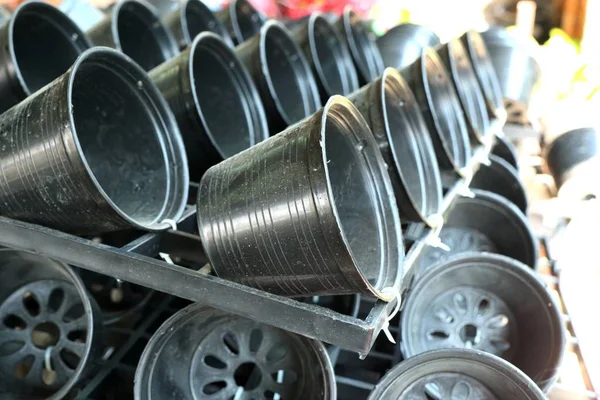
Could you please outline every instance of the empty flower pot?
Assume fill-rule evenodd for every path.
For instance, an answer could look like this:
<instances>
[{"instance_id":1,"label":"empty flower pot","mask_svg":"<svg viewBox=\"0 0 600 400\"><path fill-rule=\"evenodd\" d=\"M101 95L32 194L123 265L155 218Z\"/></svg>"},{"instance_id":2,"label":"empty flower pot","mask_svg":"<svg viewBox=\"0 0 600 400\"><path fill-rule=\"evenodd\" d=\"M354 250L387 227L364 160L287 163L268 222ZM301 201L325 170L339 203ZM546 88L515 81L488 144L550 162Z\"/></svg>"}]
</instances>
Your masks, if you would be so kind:
<instances>
[{"instance_id":1,"label":"empty flower pot","mask_svg":"<svg viewBox=\"0 0 600 400\"><path fill-rule=\"evenodd\" d=\"M226 28L213 12L200 0L184 0L180 5L178 9L170 13L163 18L164 25L169 28L173 34L181 50L191 44L197 35L203 32L212 32L220 36L227 45L233 47L233 42Z\"/></svg>"},{"instance_id":2,"label":"empty flower pot","mask_svg":"<svg viewBox=\"0 0 600 400\"><path fill-rule=\"evenodd\" d=\"M600 140L597 130L592 127L576 129L563 133L550 142L546 148L544 154L546 165L553 177L560 196L578 200L600 197L600 188L597 182L598 167L600 163Z\"/></svg>"},{"instance_id":3,"label":"empty flower pot","mask_svg":"<svg viewBox=\"0 0 600 400\"><path fill-rule=\"evenodd\" d=\"M83 378L89 373L102 355L102 323L97 305L88 298L85 288L77 275L66 265L31 253L7 249L0 249L0 376L1 382L0 397L14 399L62 399Z\"/></svg>"},{"instance_id":4,"label":"empty flower pot","mask_svg":"<svg viewBox=\"0 0 600 400\"><path fill-rule=\"evenodd\" d=\"M224 41L214 33L204 32L197 36L192 45L178 56L151 71L150 77L162 92L175 116L185 144L191 180L198 183L202 175L209 167L254 145L268 137L269 133L265 113L258 92L247 70Z\"/></svg>"},{"instance_id":5,"label":"empty flower pot","mask_svg":"<svg viewBox=\"0 0 600 400\"><path fill-rule=\"evenodd\" d=\"M217 14L218 17L228 30L230 37L234 40L235 44L240 44L253 36L260 31L261 27L267 20L266 16L254 8L248 0L232 0L224 9Z\"/></svg>"},{"instance_id":6,"label":"empty flower pot","mask_svg":"<svg viewBox=\"0 0 600 400\"><path fill-rule=\"evenodd\" d=\"M259 33L236 48L235 52L238 58L245 64L257 87L265 109L271 134L275 134L283 130L290 125L316 112L321 106L318 88L309 64L287 28L278 21L270 20L262 26Z\"/></svg>"},{"instance_id":7,"label":"empty flower pot","mask_svg":"<svg viewBox=\"0 0 600 400\"><path fill-rule=\"evenodd\" d=\"M352 59L345 41L339 34L331 23L321 13L314 13L294 30L294 38L302 49L311 67L317 82L322 101L326 102L332 95L347 95L359 89L357 74Z\"/></svg>"},{"instance_id":8,"label":"empty flower pot","mask_svg":"<svg viewBox=\"0 0 600 400\"><path fill-rule=\"evenodd\" d=\"M380 51L385 66L394 68L401 69L411 64L416 60L421 57L422 53L425 48L438 46L440 43L439 37L432 31L428 28L423 26L409 23L404 23L392 28L382 36L377 39L377 45Z\"/></svg>"},{"instance_id":9,"label":"empty flower pot","mask_svg":"<svg viewBox=\"0 0 600 400\"><path fill-rule=\"evenodd\" d=\"M490 122L485 100L467 53L462 43L459 39L454 39L437 48L437 52L451 76L453 84L460 102L470 136L474 144L481 143L486 135L489 134Z\"/></svg>"},{"instance_id":10,"label":"empty flower pot","mask_svg":"<svg viewBox=\"0 0 600 400\"><path fill-rule=\"evenodd\" d=\"M504 160L494 155L489 156L490 165L481 164L478 170L474 175L470 185L471 188L479 189L489 191L500 195L513 203L525 214L527 213L528 204L526 192L517 170Z\"/></svg>"},{"instance_id":11,"label":"empty flower pot","mask_svg":"<svg viewBox=\"0 0 600 400\"><path fill-rule=\"evenodd\" d=\"M10 108L55 79L66 72L82 52L89 48L90 44L84 34L69 17L56 8L44 2L30 1L23 4L17 8L11 18L0 28L0 46L3 50L0 54L0 113Z\"/></svg>"},{"instance_id":12,"label":"empty flower pot","mask_svg":"<svg viewBox=\"0 0 600 400\"><path fill-rule=\"evenodd\" d=\"M565 346L565 334L560 312L551 294L533 271L525 265L508 257L487 253L471 253L452 257L434 266L416 281L405 300L401 318L401 348L406 359L429 350L452 348L471 348L487 352L503 358L524 372L543 390L547 390L557 377Z\"/></svg>"},{"instance_id":13,"label":"empty flower pot","mask_svg":"<svg viewBox=\"0 0 600 400\"><path fill-rule=\"evenodd\" d=\"M409 84L416 98L432 138L440 167L446 170L453 170L459 174L463 174L462 170L467 164L470 159L470 147L467 127L458 98L450 77L437 53L431 49L425 49L419 59L409 66L402 70L402 74Z\"/></svg>"},{"instance_id":14,"label":"empty flower pot","mask_svg":"<svg viewBox=\"0 0 600 400\"><path fill-rule=\"evenodd\" d=\"M0 184L0 202L4 216L76 233L96 233L133 227L149 230L168 229L182 214L187 198L189 180L185 152L175 119L161 95L142 69L123 54L107 48L93 48L83 53L66 73L38 92L0 116L0 162L3 178Z\"/></svg>"},{"instance_id":15,"label":"empty flower pot","mask_svg":"<svg viewBox=\"0 0 600 400\"><path fill-rule=\"evenodd\" d=\"M340 96L333 96L323 109L283 132L209 169L201 180L198 196L198 222L201 239L214 271L220 277L282 295L291 296L363 293L388 300L392 297L380 291L386 287L399 285L402 274L403 249L399 217L391 183L376 142L366 122L352 103Z\"/></svg>"},{"instance_id":16,"label":"empty flower pot","mask_svg":"<svg viewBox=\"0 0 600 400\"><path fill-rule=\"evenodd\" d=\"M362 19L353 11L347 6L336 24L338 30L347 43L358 74L360 87L372 81L378 77L383 73L384 67L383 61L375 40L374 34Z\"/></svg>"},{"instance_id":17,"label":"empty flower pot","mask_svg":"<svg viewBox=\"0 0 600 400\"><path fill-rule=\"evenodd\" d=\"M497 136L495 143L490 153L501 158L507 162L513 167L517 170L519 169L518 157L517 150L513 144L509 140L504 137Z\"/></svg>"},{"instance_id":18,"label":"empty flower pot","mask_svg":"<svg viewBox=\"0 0 600 400\"><path fill-rule=\"evenodd\" d=\"M466 49L478 82L485 98L489 115L493 116L497 116L497 111L503 108L503 102L497 75L486 46L480 33L474 30L469 30L460 37Z\"/></svg>"},{"instance_id":19,"label":"empty flower pot","mask_svg":"<svg viewBox=\"0 0 600 400\"><path fill-rule=\"evenodd\" d=\"M500 89L507 111L509 121L522 119L526 117L532 93L541 73L540 68L534 57L537 45L530 38L513 35L504 28L495 27L481 33L485 43L498 78Z\"/></svg>"},{"instance_id":20,"label":"empty flower pot","mask_svg":"<svg viewBox=\"0 0 600 400\"><path fill-rule=\"evenodd\" d=\"M421 354L404 361L389 371L375 387L368 400L381 400L396 399L400 400L423 399L475 399L498 400L506 399L535 400L542 400L547 399L544 395L527 376L517 368L498 357L477 350L455 349L433 351Z\"/></svg>"},{"instance_id":21,"label":"empty flower pot","mask_svg":"<svg viewBox=\"0 0 600 400\"><path fill-rule=\"evenodd\" d=\"M117 49L130 57L143 68L148 71L178 54L178 48L177 43L173 35L161 21L157 11L154 7L142 0L120 0L111 10L105 19L89 30L87 34L91 41L97 46L105 46Z\"/></svg>"},{"instance_id":22,"label":"empty flower pot","mask_svg":"<svg viewBox=\"0 0 600 400\"><path fill-rule=\"evenodd\" d=\"M419 109L419 106L412 92L405 81L395 69L387 68L381 77L352 94L349 98L364 116L378 144L387 166L403 222L411 221L431 223L430 217L438 213L442 202L442 188L439 168L430 135Z\"/></svg>"},{"instance_id":23,"label":"empty flower pot","mask_svg":"<svg viewBox=\"0 0 600 400\"><path fill-rule=\"evenodd\" d=\"M441 241L449 247L449 251L432 247L428 247L422 252L418 263L419 275L433 265L454 255L467 252L485 252L496 253L510 257L523 263L533 269L537 269L538 245L525 216L514 204L500 195L482 190L473 189L474 197L458 197L448 212L445 223L439 235Z\"/></svg>"},{"instance_id":24,"label":"empty flower pot","mask_svg":"<svg viewBox=\"0 0 600 400\"><path fill-rule=\"evenodd\" d=\"M279 398L293 400L335 400L336 388L332 366L324 346L319 342L276 328L200 305L194 304L185 308L166 321L151 339L143 353L136 372L134 393L137 400L148 400L172 398L183 399L240 398L267 399Z\"/></svg>"}]
</instances>

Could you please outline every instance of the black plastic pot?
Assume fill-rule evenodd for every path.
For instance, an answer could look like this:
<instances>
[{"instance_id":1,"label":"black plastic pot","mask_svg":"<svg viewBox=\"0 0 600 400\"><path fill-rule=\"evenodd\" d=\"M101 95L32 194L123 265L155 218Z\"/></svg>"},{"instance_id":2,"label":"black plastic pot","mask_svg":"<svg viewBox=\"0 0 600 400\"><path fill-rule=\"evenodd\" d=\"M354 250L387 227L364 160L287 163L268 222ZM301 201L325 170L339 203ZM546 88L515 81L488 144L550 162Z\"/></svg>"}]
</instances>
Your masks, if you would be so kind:
<instances>
[{"instance_id":1,"label":"black plastic pot","mask_svg":"<svg viewBox=\"0 0 600 400\"><path fill-rule=\"evenodd\" d=\"M260 31L261 28L267 20L266 16L252 6L248 0L232 0L227 7L218 13L217 15L227 29L230 36L237 45L249 39Z\"/></svg>"},{"instance_id":2,"label":"black plastic pot","mask_svg":"<svg viewBox=\"0 0 600 400\"><path fill-rule=\"evenodd\" d=\"M427 352L404 361L389 371L373 390L368 400L381 400L396 399L400 400L421 399L468 399L505 400L511 399L528 400L542 400L547 399L544 395L527 376L518 369L500 358L480 351L461 349L452 349Z\"/></svg>"},{"instance_id":3,"label":"black plastic pot","mask_svg":"<svg viewBox=\"0 0 600 400\"><path fill-rule=\"evenodd\" d=\"M403 248L399 218L391 183L376 142L366 122L352 103L340 96L333 96L322 110L283 132L209 169L202 179L198 194L198 223L201 239L214 271L220 277L282 295L296 296L364 293L386 299L392 297L381 292L382 288L399 285L402 273Z\"/></svg>"},{"instance_id":4,"label":"black plastic pot","mask_svg":"<svg viewBox=\"0 0 600 400\"><path fill-rule=\"evenodd\" d=\"M489 191L500 195L513 203L525 214L527 213L528 204L526 192L517 170L504 160L494 155L489 155L490 165L481 164L478 170L473 177L470 187L473 188Z\"/></svg>"},{"instance_id":5,"label":"black plastic pot","mask_svg":"<svg viewBox=\"0 0 600 400\"><path fill-rule=\"evenodd\" d=\"M484 41L480 33L474 30L469 30L460 37L468 54L479 85L485 98L489 115L493 117L497 116L497 111L503 108L503 102L497 75L488 52Z\"/></svg>"},{"instance_id":6,"label":"black plastic pot","mask_svg":"<svg viewBox=\"0 0 600 400\"><path fill-rule=\"evenodd\" d=\"M332 95L347 95L359 89L357 74L347 45L331 23L321 13L313 13L301 24L294 29L294 38L302 49L311 67L319 88L322 102L326 102Z\"/></svg>"},{"instance_id":7,"label":"black plastic pot","mask_svg":"<svg viewBox=\"0 0 600 400\"><path fill-rule=\"evenodd\" d=\"M318 88L310 67L300 48L295 42L287 28L278 21L270 20L262 26L259 33L236 48L235 52L238 58L244 63L255 82L264 106L268 121L271 134L275 134L283 130L292 124L316 112L321 106Z\"/></svg>"},{"instance_id":8,"label":"black plastic pot","mask_svg":"<svg viewBox=\"0 0 600 400\"><path fill-rule=\"evenodd\" d=\"M455 171L461 175L471 156L467 126L463 115L457 95L450 78L440 58L433 49L425 49L419 59L409 66L402 70L402 74L409 84L416 98L432 138L439 164L442 169Z\"/></svg>"},{"instance_id":9,"label":"black plastic pot","mask_svg":"<svg viewBox=\"0 0 600 400\"><path fill-rule=\"evenodd\" d=\"M0 397L4 399L63 399L72 388L93 369L102 353L102 323L97 305L87 297L86 289L75 273L66 265L26 252L1 248L0 253L0 337Z\"/></svg>"},{"instance_id":10,"label":"black plastic pot","mask_svg":"<svg viewBox=\"0 0 600 400\"><path fill-rule=\"evenodd\" d=\"M512 35L502 28L496 27L481 33L486 45L497 75L501 92L506 106L509 120L516 120L523 117L527 112L533 90L540 76L540 68L533 56L535 44L530 42L530 38L518 38Z\"/></svg>"},{"instance_id":11,"label":"black plastic pot","mask_svg":"<svg viewBox=\"0 0 600 400\"><path fill-rule=\"evenodd\" d=\"M490 153L501 158L507 162L513 167L517 170L519 169L518 157L516 148L509 140L503 137L497 136L495 143Z\"/></svg>"},{"instance_id":12,"label":"black plastic pot","mask_svg":"<svg viewBox=\"0 0 600 400\"><path fill-rule=\"evenodd\" d=\"M525 216L515 205L497 194L481 190L474 189L475 198L461 197L456 199L447 216L446 221L439 235L443 243L450 247L450 252L428 246L421 255L418 263L420 275L431 266L454 255L469 252L485 252L496 253L510 257L524 263L533 269L537 269L538 245Z\"/></svg>"},{"instance_id":13,"label":"black plastic pot","mask_svg":"<svg viewBox=\"0 0 600 400\"><path fill-rule=\"evenodd\" d=\"M229 314L197 304L185 308L166 321L154 335L143 353L136 372L134 393L137 400L169 399L233 399L238 392L237 398L259 399L278 398L293 400L334 400L336 396L336 386L332 367L324 346L319 342L241 317Z\"/></svg>"},{"instance_id":14,"label":"black plastic pot","mask_svg":"<svg viewBox=\"0 0 600 400\"><path fill-rule=\"evenodd\" d=\"M173 35L161 21L157 11L154 7L142 0L120 0L111 10L105 19L89 30L87 34L91 41L97 46L105 46L117 49L130 57L143 68L148 71L178 54L178 45Z\"/></svg>"},{"instance_id":15,"label":"black plastic pot","mask_svg":"<svg viewBox=\"0 0 600 400\"><path fill-rule=\"evenodd\" d=\"M555 181L559 194L578 199L587 199L599 196L597 180L598 166L600 162L600 139L595 128L588 127L572 130L564 133L554 139L546 148L544 154L546 164Z\"/></svg>"},{"instance_id":16,"label":"black plastic pot","mask_svg":"<svg viewBox=\"0 0 600 400\"><path fill-rule=\"evenodd\" d=\"M401 318L402 352L406 358L431 350L466 347L487 352L506 359L526 374L543 390L547 390L557 377L565 346L565 334L560 311L551 294L533 271L525 265L508 257L486 253L470 253L453 257L432 267L414 284L406 298Z\"/></svg>"},{"instance_id":17,"label":"black plastic pot","mask_svg":"<svg viewBox=\"0 0 600 400\"><path fill-rule=\"evenodd\" d=\"M428 217L439 212L442 201L442 187L439 168L430 136L413 93L398 72L392 68L387 68L381 77L352 94L349 98L363 115L368 123L378 144L388 169L403 223L410 221L430 223Z\"/></svg>"},{"instance_id":18,"label":"black plastic pot","mask_svg":"<svg viewBox=\"0 0 600 400\"><path fill-rule=\"evenodd\" d=\"M380 51L385 66L395 68L399 70L411 64L421 56L424 49L430 47L437 47L440 43L439 37L432 31L428 28L423 26L409 23L403 23L391 29L384 35L377 39L377 45Z\"/></svg>"},{"instance_id":19,"label":"black plastic pot","mask_svg":"<svg viewBox=\"0 0 600 400\"><path fill-rule=\"evenodd\" d=\"M16 9L10 20L6 21L0 29L0 93L0 113L10 108L55 79L66 72L82 52L89 48L90 44L84 34L70 18L55 7L43 2L30 1L23 4Z\"/></svg>"},{"instance_id":20,"label":"black plastic pot","mask_svg":"<svg viewBox=\"0 0 600 400\"><path fill-rule=\"evenodd\" d=\"M177 221L186 204L189 180L185 152L175 119L161 95L141 68L119 52L106 48L93 48L83 53L69 71L41 90L0 116L0 160L3 178L0 183L0 203L5 216L75 233L96 233L133 227L150 230L163 230L171 226L168 220Z\"/></svg>"},{"instance_id":21,"label":"black plastic pot","mask_svg":"<svg viewBox=\"0 0 600 400\"><path fill-rule=\"evenodd\" d=\"M474 71L465 48L459 39L454 39L437 48L437 52L451 76L454 88L458 96L464 115L466 124L472 141L476 144L483 142L484 137L489 134L490 122L485 100Z\"/></svg>"},{"instance_id":22,"label":"black plastic pot","mask_svg":"<svg viewBox=\"0 0 600 400\"><path fill-rule=\"evenodd\" d=\"M185 49L189 45L191 44L197 35L203 32L212 32L220 36L228 46L233 47L233 42L225 26L209 8L200 0L185 0L180 3L180 7L163 18L164 25L169 28L173 34L181 50Z\"/></svg>"},{"instance_id":23,"label":"black plastic pot","mask_svg":"<svg viewBox=\"0 0 600 400\"><path fill-rule=\"evenodd\" d=\"M358 74L359 81L359 85L362 86L374 80L382 74L384 69L384 64L380 53L376 43L374 35L364 21L353 11L347 6L336 24L338 30L347 43L351 55Z\"/></svg>"},{"instance_id":24,"label":"black plastic pot","mask_svg":"<svg viewBox=\"0 0 600 400\"><path fill-rule=\"evenodd\" d=\"M269 134L265 113L257 90L245 67L236 57L232 49L219 37L215 33L204 32L197 36L191 46L178 56L151 71L150 77L162 92L175 116L185 144L191 180L197 183L208 168L227 158L236 154L267 138Z\"/></svg>"}]
</instances>

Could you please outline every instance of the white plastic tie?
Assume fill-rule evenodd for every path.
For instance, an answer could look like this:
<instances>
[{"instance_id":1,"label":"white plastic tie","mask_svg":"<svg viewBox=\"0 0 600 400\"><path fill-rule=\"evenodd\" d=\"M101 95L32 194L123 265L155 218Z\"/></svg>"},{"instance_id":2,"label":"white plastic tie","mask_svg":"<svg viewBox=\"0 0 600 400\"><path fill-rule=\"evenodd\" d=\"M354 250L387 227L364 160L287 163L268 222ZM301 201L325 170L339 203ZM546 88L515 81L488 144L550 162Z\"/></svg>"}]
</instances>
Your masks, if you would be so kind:
<instances>
[{"instance_id":1,"label":"white plastic tie","mask_svg":"<svg viewBox=\"0 0 600 400\"><path fill-rule=\"evenodd\" d=\"M177 222L172 219L165 219L162 222L167 224L172 228L170 229L176 231L177 229Z\"/></svg>"},{"instance_id":2,"label":"white plastic tie","mask_svg":"<svg viewBox=\"0 0 600 400\"><path fill-rule=\"evenodd\" d=\"M488 167L491 166L491 162L487 154L482 154L479 161L480 161L480 163Z\"/></svg>"},{"instance_id":3,"label":"white plastic tie","mask_svg":"<svg viewBox=\"0 0 600 400\"><path fill-rule=\"evenodd\" d=\"M400 309L401 303L401 295L399 290L395 288L391 287L386 287L381 290L381 294L393 296L390 301L396 300L396 305L392 311L387 317L382 327L382 330L387 338L391 343L396 344L396 342L389 329L389 323L398 313Z\"/></svg>"},{"instance_id":4,"label":"white plastic tie","mask_svg":"<svg viewBox=\"0 0 600 400\"><path fill-rule=\"evenodd\" d=\"M439 236L437 235L430 235L432 236L428 236L426 240L426 244L431 247L437 248L447 252L449 252L451 249L447 244L443 243Z\"/></svg>"},{"instance_id":5,"label":"white plastic tie","mask_svg":"<svg viewBox=\"0 0 600 400\"><path fill-rule=\"evenodd\" d=\"M161 252L159 252L159 255L163 260L169 264L174 265L176 265L175 264L171 258L169 254Z\"/></svg>"},{"instance_id":6,"label":"white plastic tie","mask_svg":"<svg viewBox=\"0 0 600 400\"><path fill-rule=\"evenodd\" d=\"M472 180L473 172L470 168L464 167L459 170L459 173L465 180L469 182Z\"/></svg>"},{"instance_id":7,"label":"white plastic tie","mask_svg":"<svg viewBox=\"0 0 600 400\"><path fill-rule=\"evenodd\" d=\"M472 192L468 186L462 186L458 192L459 195L463 197L471 198L475 198L475 195L473 191Z\"/></svg>"},{"instance_id":8,"label":"white plastic tie","mask_svg":"<svg viewBox=\"0 0 600 400\"><path fill-rule=\"evenodd\" d=\"M437 213L431 215L427 217L427 221L428 225L432 227L434 229L444 224L444 218L442 214Z\"/></svg>"},{"instance_id":9,"label":"white plastic tie","mask_svg":"<svg viewBox=\"0 0 600 400\"><path fill-rule=\"evenodd\" d=\"M52 346L48 346L50 347L47 347L45 352L44 355L44 367L47 371L54 372L54 371L51 364L51 356L52 350L55 348Z\"/></svg>"}]
</instances>

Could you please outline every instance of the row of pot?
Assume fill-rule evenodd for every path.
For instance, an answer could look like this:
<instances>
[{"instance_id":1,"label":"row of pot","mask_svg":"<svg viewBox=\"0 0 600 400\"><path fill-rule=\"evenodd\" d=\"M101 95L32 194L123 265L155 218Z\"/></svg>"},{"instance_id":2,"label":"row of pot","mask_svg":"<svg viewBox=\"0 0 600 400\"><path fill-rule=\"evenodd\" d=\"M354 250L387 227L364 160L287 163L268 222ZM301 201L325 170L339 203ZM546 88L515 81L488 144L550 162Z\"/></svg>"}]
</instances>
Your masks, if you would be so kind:
<instances>
[{"instance_id":1,"label":"row of pot","mask_svg":"<svg viewBox=\"0 0 600 400\"><path fill-rule=\"evenodd\" d=\"M433 267L411 288L401 319L401 349L407 360L391 371L374 389L371 399L383 399L391 393L408 394L425 393L435 398L437 393L455 393L489 391L497 398L504 398L496 385L500 379L522 398L543 399L542 391L534 383L546 391L554 381L564 342L557 306L535 275L521 264L506 257L482 253L453 256ZM135 395L137 399L163 398L168 393L175 398L206 398L240 396L244 398L336 399L333 370L326 348L318 342L197 304L186 307L163 324L154 335L141 357L136 376ZM0 310L1 323L0 364L4 395L20 398L62 398L95 369L103 350L103 319L94 298L89 295L77 274L71 268L33 254L7 249L0 251L3 282ZM343 302L329 306L355 314L357 301Z\"/></svg>"},{"instance_id":2,"label":"row of pot","mask_svg":"<svg viewBox=\"0 0 600 400\"><path fill-rule=\"evenodd\" d=\"M266 21L255 35L233 49L214 33L202 32L183 52L152 70L148 76L131 58L101 46L83 52L68 71L0 116L0 152L4 179L0 185L0 202L5 216L85 235L133 227L148 230L169 229L181 214L188 199L188 176L201 181L198 196L198 219L200 235L213 268L219 276L284 295L339 294L361 292L385 298L380 289L397 285L402 274L403 245L400 221L433 224L441 206L442 187L466 175L473 148L486 136L494 100L489 84L495 77L480 36L473 30L435 50L425 49L421 57L402 72L406 80L394 69L386 69L380 77L362 74L365 59L379 55L375 42L360 19L348 9L335 27L322 15L313 15L294 32L310 59L309 63L290 31L277 21ZM43 18L48 23L39 27L46 37L75 25L48 4L31 2L20 7L3 29L11 33L13 45L24 18ZM333 96L320 111L321 99L311 67L330 65L320 82L333 82L358 70L361 81L374 80L345 98ZM131 13L139 23L152 9L144 3L125 0L93 32L110 23L118 36ZM15 46L15 53L22 79L25 65ZM328 44L332 50L313 54L312 48ZM40 65L31 64L30 76L39 76ZM70 37L70 44L86 39L79 34ZM280 134L262 139L306 117ZM59 40L45 46L56 51ZM222 159L227 159L204 174L205 170ZM53 57L67 63L69 57ZM306 248L320 249L317 255Z\"/></svg>"}]
</instances>

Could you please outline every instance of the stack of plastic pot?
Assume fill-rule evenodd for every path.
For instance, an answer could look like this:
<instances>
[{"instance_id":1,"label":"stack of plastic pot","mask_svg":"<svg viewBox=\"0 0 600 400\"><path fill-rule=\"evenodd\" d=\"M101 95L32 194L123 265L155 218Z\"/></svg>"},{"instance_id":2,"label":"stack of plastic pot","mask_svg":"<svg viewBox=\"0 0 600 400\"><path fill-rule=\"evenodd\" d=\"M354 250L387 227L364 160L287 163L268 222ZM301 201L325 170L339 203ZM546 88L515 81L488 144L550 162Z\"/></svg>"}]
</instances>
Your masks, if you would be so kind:
<instances>
[{"instance_id":1,"label":"stack of plastic pot","mask_svg":"<svg viewBox=\"0 0 600 400\"><path fill-rule=\"evenodd\" d=\"M591 126L568 130L549 140L545 148L544 155L546 167L553 177L555 182L558 196L564 199L576 201L595 199L600 196L600 186L596 181L595 176L600 160L599 136L596 128Z\"/></svg>"},{"instance_id":2,"label":"stack of plastic pot","mask_svg":"<svg viewBox=\"0 0 600 400\"><path fill-rule=\"evenodd\" d=\"M540 68L535 58L538 45L533 38L520 35L518 31L510 31L501 27L493 27L482 34L498 77L501 93L503 97L508 116L508 120L512 122L528 122L528 111L535 86L540 77Z\"/></svg>"},{"instance_id":3,"label":"stack of plastic pot","mask_svg":"<svg viewBox=\"0 0 600 400\"><path fill-rule=\"evenodd\" d=\"M37 2L24 3L0 30L4 45L0 138L1 181L0 198L3 216L77 235L102 236L114 231L160 231L176 226L188 202L196 206L199 235L213 272L220 277L278 295L297 297L359 294L382 301L396 301L404 274L403 226L418 224L437 230L449 253L428 247L417 264L418 275L404 304L402 350L407 358L432 349L463 347L486 351L510 361L545 390L552 381L563 338L555 307L531 271L536 266L537 248L523 212L527 206L511 146L495 137L490 120L499 116L498 83L481 39L475 31L432 50L433 36L417 45L424 48L390 68L366 22L348 8L336 21L317 13L288 29L281 21L268 20L245 0L235 0L219 14L213 14L199 1L189 0L165 17L144 1L122 0L85 36L70 19L52 6ZM199 305L191 305L169 319L151 340L136 373L136 398L261 398L334 399L336 395L331 364L323 344ZM8 251L0 272L6 278L0 304L5 341L0 344L0 369L6 376L8 396L61 397L87 372L95 357L99 326L130 323L151 292L47 262L45 268L33 267L45 263L36 256ZM508 377L516 393L539 393L524 375L496 357L483 357L482 365ZM431 357L458 360L453 368L494 393L485 376L473 376L464 362L476 356L474 349L456 353L436 353ZM471 181L472 195L458 197L444 216L442 191ZM427 30L413 28L411 35L388 35L384 46L415 49L416 38ZM474 152L499 140L488 160L474 159ZM444 368L431 371L441 391L443 387ZM188 193L190 179L198 185L197 193ZM473 168L481 160L484 166L473 175ZM86 286L97 301L88 300Z\"/></svg>"}]
</instances>

